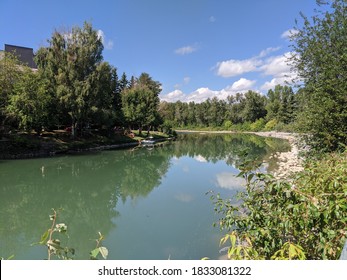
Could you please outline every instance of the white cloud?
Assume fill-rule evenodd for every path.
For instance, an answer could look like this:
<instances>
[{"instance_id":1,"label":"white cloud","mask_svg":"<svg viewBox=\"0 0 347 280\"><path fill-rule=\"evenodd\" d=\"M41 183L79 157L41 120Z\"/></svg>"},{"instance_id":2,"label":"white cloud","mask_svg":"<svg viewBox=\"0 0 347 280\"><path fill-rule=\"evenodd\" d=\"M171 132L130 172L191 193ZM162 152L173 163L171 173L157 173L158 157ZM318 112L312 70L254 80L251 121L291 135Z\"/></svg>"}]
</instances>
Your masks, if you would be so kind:
<instances>
[{"instance_id":1,"label":"white cloud","mask_svg":"<svg viewBox=\"0 0 347 280\"><path fill-rule=\"evenodd\" d=\"M230 90L234 92L238 92L251 89L254 85L257 82L254 80L249 80L244 78L240 78L238 81L234 82L230 88Z\"/></svg>"},{"instance_id":2,"label":"white cloud","mask_svg":"<svg viewBox=\"0 0 347 280\"><path fill-rule=\"evenodd\" d=\"M280 49L280 47L270 47L266 49L261 51L259 55L257 56L260 58L267 56L267 55Z\"/></svg>"},{"instance_id":3,"label":"white cloud","mask_svg":"<svg viewBox=\"0 0 347 280\"><path fill-rule=\"evenodd\" d=\"M242 178L238 177L234 174L229 172L223 172L216 175L217 181L217 185L222 188L228 189L232 189L236 190L243 189L245 185L245 180Z\"/></svg>"},{"instance_id":4,"label":"white cloud","mask_svg":"<svg viewBox=\"0 0 347 280\"><path fill-rule=\"evenodd\" d=\"M279 50L281 47L270 47L264 50L263 50L256 56L247 59L241 60L236 60L232 59L220 62L219 61L213 69L217 69L217 76L227 77L225 78L241 75L245 73L251 72L260 71L260 67L264 64L263 58L274 52Z\"/></svg>"},{"instance_id":5,"label":"white cloud","mask_svg":"<svg viewBox=\"0 0 347 280\"><path fill-rule=\"evenodd\" d=\"M260 52L259 55L243 60L233 60L233 59L217 63L215 67L217 75L227 78L253 72L258 72L264 76L272 76L270 81L266 81L260 88L262 90L268 90L278 84L285 84L292 81L296 77L296 73L293 73L288 60L294 53L288 52L281 55L270 56L271 53L278 51L281 47L270 47ZM242 91L244 89L253 87L256 81L252 81L242 78L231 86L224 88L226 92Z\"/></svg>"},{"instance_id":6,"label":"white cloud","mask_svg":"<svg viewBox=\"0 0 347 280\"><path fill-rule=\"evenodd\" d=\"M288 30L287 30L281 34L281 38L283 38L288 40L292 39L290 38L296 35L297 34L298 34L299 31L295 29L290 29Z\"/></svg>"},{"instance_id":7,"label":"white cloud","mask_svg":"<svg viewBox=\"0 0 347 280\"><path fill-rule=\"evenodd\" d=\"M282 73L273 78L269 81L266 82L259 88L264 91L269 91L267 90L272 89L277 85L283 85L292 84L293 79L294 80L297 80L297 74L292 72L287 72L289 73Z\"/></svg>"},{"instance_id":8,"label":"white cloud","mask_svg":"<svg viewBox=\"0 0 347 280\"><path fill-rule=\"evenodd\" d=\"M274 79L270 79L272 80L270 81L265 82L261 87L261 90L268 91L270 89L276 88L275 87L276 85L281 84L281 85L285 84L286 79L284 78L272 78Z\"/></svg>"},{"instance_id":9,"label":"white cloud","mask_svg":"<svg viewBox=\"0 0 347 280\"><path fill-rule=\"evenodd\" d=\"M175 53L179 55L184 55L192 53L196 51L197 49L197 47L193 46L185 46L180 48L179 48L175 50Z\"/></svg>"},{"instance_id":10,"label":"white cloud","mask_svg":"<svg viewBox=\"0 0 347 280\"><path fill-rule=\"evenodd\" d=\"M276 56L268 58L259 69L266 75L270 75L275 76L282 74L280 73L285 73L290 72L290 67L288 64L288 58L291 54L289 52L282 55Z\"/></svg>"},{"instance_id":11,"label":"white cloud","mask_svg":"<svg viewBox=\"0 0 347 280\"><path fill-rule=\"evenodd\" d=\"M177 89L167 94L163 94L160 96L161 100L169 102L175 102L179 100L183 102L192 102L199 103L203 102L209 98L211 99L215 97L221 100L225 100L229 95L233 95L239 92L245 92L252 89L255 90L253 87L257 81L253 80L249 80L244 78L240 78L240 79L236 81L232 84L221 90L212 90L208 88L200 88L188 94L183 93L182 91Z\"/></svg>"},{"instance_id":12,"label":"white cloud","mask_svg":"<svg viewBox=\"0 0 347 280\"><path fill-rule=\"evenodd\" d=\"M264 75L273 76L271 80L264 83L260 88L262 90L268 90L274 88L277 84L284 85L292 82L292 80L297 78L297 74L292 70L290 64L289 66L288 58L294 54L290 52L288 52L280 56L277 56L268 58L262 67L260 68Z\"/></svg>"},{"instance_id":13,"label":"white cloud","mask_svg":"<svg viewBox=\"0 0 347 280\"><path fill-rule=\"evenodd\" d=\"M191 80L191 78L187 76L188 77L184 77L183 80L183 85L185 85L189 84L190 80ZM174 85L175 90L176 89L180 89L182 87L182 83L178 83Z\"/></svg>"},{"instance_id":14,"label":"white cloud","mask_svg":"<svg viewBox=\"0 0 347 280\"><path fill-rule=\"evenodd\" d=\"M193 102L198 103L203 102L209 98L211 99L215 97L221 100L225 100L230 95L234 95L237 93L246 93L249 89L257 92L266 91L274 87L279 84L284 85L292 82L292 80L297 78L297 74L290 69L292 68L288 64L288 58L294 54L290 52L279 55L270 55L281 48L279 47L271 47L261 51L257 56L242 60L230 60L219 62L212 69L216 70L217 75L227 78L251 72L255 72L264 77L270 78L261 85L256 86L257 80L252 80L242 77L231 84L220 90L213 90L207 87L202 87L190 93L185 93L179 89L182 85L190 82L190 77L185 77L182 83L175 85L176 90L173 91L167 94L161 94L161 100L171 102L175 102L179 100L183 102Z\"/></svg>"},{"instance_id":15,"label":"white cloud","mask_svg":"<svg viewBox=\"0 0 347 280\"><path fill-rule=\"evenodd\" d=\"M186 96L185 101L189 102L193 101L197 103L203 102L209 98L218 97L218 91L214 91L208 88L200 88L195 91L191 93Z\"/></svg>"},{"instance_id":16,"label":"white cloud","mask_svg":"<svg viewBox=\"0 0 347 280\"><path fill-rule=\"evenodd\" d=\"M188 84L190 82L191 78L187 76L186 78L185 76L183 80L184 84Z\"/></svg>"},{"instance_id":17,"label":"white cloud","mask_svg":"<svg viewBox=\"0 0 347 280\"><path fill-rule=\"evenodd\" d=\"M206 163L207 162L206 158L202 157L204 156L198 155L194 157L195 160L199 162Z\"/></svg>"},{"instance_id":18,"label":"white cloud","mask_svg":"<svg viewBox=\"0 0 347 280\"><path fill-rule=\"evenodd\" d=\"M108 40L104 45L105 49L110 50L112 50L114 45L113 41L112 40Z\"/></svg>"},{"instance_id":19,"label":"white cloud","mask_svg":"<svg viewBox=\"0 0 347 280\"><path fill-rule=\"evenodd\" d=\"M103 31L98 29L97 34L99 38L100 39L101 39L103 46L104 44L105 49L110 50L112 50L114 45L113 41L111 40L106 40L106 37Z\"/></svg>"},{"instance_id":20,"label":"white cloud","mask_svg":"<svg viewBox=\"0 0 347 280\"><path fill-rule=\"evenodd\" d=\"M231 77L240 75L249 72L256 71L258 66L261 65L261 61L256 58L249 58L251 59L241 60L235 60L231 59L226 61L218 62L215 68L217 68L217 75L224 77Z\"/></svg>"},{"instance_id":21,"label":"white cloud","mask_svg":"<svg viewBox=\"0 0 347 280\"><path fill-rule=\"evenodd\" d=\"M185 99L186 96L185 95L181 90L177 89L165 95L163 95L161 96L161 100L169 102L176 102L176 101Z\"/></svg>"}]
</instances>

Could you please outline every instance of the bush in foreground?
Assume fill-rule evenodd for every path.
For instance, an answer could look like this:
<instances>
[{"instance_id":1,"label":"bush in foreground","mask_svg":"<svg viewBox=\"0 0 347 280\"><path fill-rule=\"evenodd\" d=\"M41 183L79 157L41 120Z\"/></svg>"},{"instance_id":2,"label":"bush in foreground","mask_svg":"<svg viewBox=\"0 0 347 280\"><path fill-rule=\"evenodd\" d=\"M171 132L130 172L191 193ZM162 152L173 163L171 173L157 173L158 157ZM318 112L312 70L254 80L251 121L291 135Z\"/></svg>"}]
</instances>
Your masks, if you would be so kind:
<instances>
[{"instance_id":1,"label":"bush in foreground","mask_svg":"<svg viewBox=\"0 0 347 280\"><path fill-rule=\"evenodd\" d=\"M289 181L279 181L270 175L252 171L245 164L239 176L244 176L247 183L245 192L239 193L237 204L232 204L231 200L224 200L218 196L212 196L215 206L215 211L224 215L219 221L220 228L230 231L221 241L222 245L230 242L228 250L228 258L234 259L339 259L347 234L347 178L346 174L347 166L347 153L343 154L331 154L318 161L311 161L306 164L305 170Z\"/></svg>"}]
</instances>

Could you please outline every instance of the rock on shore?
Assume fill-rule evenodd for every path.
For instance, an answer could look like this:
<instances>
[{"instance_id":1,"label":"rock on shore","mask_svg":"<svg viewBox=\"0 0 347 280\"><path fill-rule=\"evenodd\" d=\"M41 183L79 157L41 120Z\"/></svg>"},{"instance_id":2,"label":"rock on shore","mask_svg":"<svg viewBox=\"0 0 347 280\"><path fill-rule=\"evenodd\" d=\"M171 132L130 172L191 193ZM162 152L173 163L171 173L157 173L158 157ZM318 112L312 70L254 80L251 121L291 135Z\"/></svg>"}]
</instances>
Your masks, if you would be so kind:
<instances>
[{"instance_id":1,"label":"rock on shore","mask_svg":"<svg viewBox=\"0 0 347 280\"><path fill-rule=\"evenodd\" d=\"M291 146L291 151L279 153L277 153L273 156L277 158L279 167L273 175L279 179L284 179L284 178L288 179L291 175L295 173L303 170L303 160L299 154L300 150L298 144L299 139L299 135L294 133L276 132L273 131L269 132L254 132L254 134L265 137L271 137L284 139L288 140Z\"/></svg>"}]
</instances>

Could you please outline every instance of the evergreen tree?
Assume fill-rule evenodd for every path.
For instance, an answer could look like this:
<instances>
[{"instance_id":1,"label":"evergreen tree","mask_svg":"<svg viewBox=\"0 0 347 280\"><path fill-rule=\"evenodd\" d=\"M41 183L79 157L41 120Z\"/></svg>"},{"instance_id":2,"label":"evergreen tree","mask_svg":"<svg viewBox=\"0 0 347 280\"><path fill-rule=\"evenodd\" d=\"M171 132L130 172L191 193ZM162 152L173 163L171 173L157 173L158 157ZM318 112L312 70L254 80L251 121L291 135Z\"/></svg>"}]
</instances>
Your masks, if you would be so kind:
<instances>
[{"instance_id":1,"label":"evergreen tree","mask_svg":"<svg viewBox=\"0 0 347 280\"><path fill-rule=\"evenodd\" d=\"M128 82L126 74L124 71L121 78L119 81L119 90L120 94L121 92L129 87L129 80Z\"/></svg>"}]
</instances>

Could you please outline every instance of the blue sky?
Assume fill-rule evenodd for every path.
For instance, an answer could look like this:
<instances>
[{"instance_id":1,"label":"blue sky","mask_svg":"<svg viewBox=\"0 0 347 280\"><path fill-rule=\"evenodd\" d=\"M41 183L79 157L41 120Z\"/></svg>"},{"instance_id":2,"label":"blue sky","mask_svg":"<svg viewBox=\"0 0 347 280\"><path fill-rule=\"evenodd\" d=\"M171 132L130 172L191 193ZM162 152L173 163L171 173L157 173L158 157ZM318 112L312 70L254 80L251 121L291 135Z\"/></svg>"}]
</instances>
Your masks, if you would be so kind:
<instances>
[{"instance_id":1,"label":"blue sky","mask_svg":"<svg viewBox=\"0 0 347 280\"><path fill-rule=\"evenodd\" d=\"M283 84L286 76L292 76L284 58L292 50L286 34L295 26L295 19L301 20L299 12L311 17L316 6L316 0L100 0L58 0L0 0L0 49L9 44L31 47L35 50L46 45L54 30L66 30L75 26L82 26L84 21L89 21L102 37L104 45L103 59L117 68L120 76L124 71L130 79L131 75L138 76L143 72L149 73L152 78L162 83L161 99L169 101L191 101L200 102L215 96L222 99L228 95L249 90L255 90L264 94L277 83Z\"/></svg>"}]
</instances>

